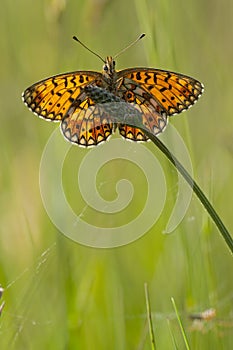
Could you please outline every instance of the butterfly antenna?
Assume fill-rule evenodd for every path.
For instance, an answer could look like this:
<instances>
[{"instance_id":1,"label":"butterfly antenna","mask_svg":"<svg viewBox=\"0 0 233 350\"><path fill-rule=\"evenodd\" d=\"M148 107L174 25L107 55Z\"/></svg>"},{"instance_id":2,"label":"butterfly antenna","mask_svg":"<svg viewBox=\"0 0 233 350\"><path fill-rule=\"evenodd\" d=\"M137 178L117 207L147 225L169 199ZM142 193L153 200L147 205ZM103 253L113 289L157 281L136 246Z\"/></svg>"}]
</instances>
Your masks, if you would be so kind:
<instances>
[{"instance_id":1,"label":"butterfly antenna","mask_svg":"<svg viewBox=\"0 0 233 350\"><path fill-rule=\"evenodd\" d=\"M96 56L102 61L105 63L104 59L99 55L90 49L84 44L75 36L73 36L73 39L83 46L85 48L90 52Z\"/></svg>"},{"instance_id":2,"label":"butterfly antenna","mask_svg":"<svg viewBox=\"0 0 233 350\"><path fill-rule=\"evenodd\" d=\"M123 49L118 53L114 56L114 59L124 52L128 49L135 44L144 37L145 37L145 34L144 33L142 34L134 41L126 47Z\"/></svg>"}]
</instances>

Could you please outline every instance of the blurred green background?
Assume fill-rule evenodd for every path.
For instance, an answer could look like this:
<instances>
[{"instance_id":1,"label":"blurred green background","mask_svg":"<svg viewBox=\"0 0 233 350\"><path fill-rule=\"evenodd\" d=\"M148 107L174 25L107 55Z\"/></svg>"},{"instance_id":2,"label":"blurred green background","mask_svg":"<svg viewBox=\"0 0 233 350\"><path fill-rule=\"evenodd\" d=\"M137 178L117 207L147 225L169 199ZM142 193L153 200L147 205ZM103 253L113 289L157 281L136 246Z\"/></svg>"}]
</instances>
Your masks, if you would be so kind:
<instances>
[{"instance_id":1,"label":"blurred green background","mask_svg":"<svg viewBox=\"0 0 233 350\"><path fill-rule=\"evenodd\" d=\"M232 299L232 258L228 249L218 231L195 196L183 221L171 235L163 234L177 191L177 173L151 144L146 145L153 151L165 170L168 187L166 206L158 222L139 240L126 246L113 249L95 249L79 245L64 237L51 222L42 204L39 186L39 172L40 160L47 141L57 124L47 123L36 117L23 105L20 96L23 90L34 82L58 73L85 69L100 70L103 63L71 39L75 34L88 46L102 56L113 55L137 37L140 33L145 32L147 37L117 59L117 68L144 66L173 70L195 77L206 85L204 95L192 109L170 120L183 137L190 151L196 179L229 229L233 227L232 205L233 179L233 120L232 115L233 1L139 0L89 0L13 1L2 0L1 5L0 22L1 44L1 73L0 184L1 188L0 207L0 284L5 290L0 301L5 303L0 319L0 349L150 349L143 282L148 282L155 336L158 349L185 349L170 297L175 299L191 349L231 349L233 322ZM142 176L130 165L118 161L108 170L104 169L96 181L108 181L115 168L120 180L125 173L134 185L137 196L128 214L131 218L146 197ZM67 196L78 211L82 201L76 190L72 196L78 165L88 150L73 146L65 165L63 180ZM208 321L193 322L189 316L210 308L216 309L216 317ZM105 191L110 200L114 198L116 185L112 181ZM91 220L95 223L95 216L91 212Z\"/></svg>"}]
</instances>

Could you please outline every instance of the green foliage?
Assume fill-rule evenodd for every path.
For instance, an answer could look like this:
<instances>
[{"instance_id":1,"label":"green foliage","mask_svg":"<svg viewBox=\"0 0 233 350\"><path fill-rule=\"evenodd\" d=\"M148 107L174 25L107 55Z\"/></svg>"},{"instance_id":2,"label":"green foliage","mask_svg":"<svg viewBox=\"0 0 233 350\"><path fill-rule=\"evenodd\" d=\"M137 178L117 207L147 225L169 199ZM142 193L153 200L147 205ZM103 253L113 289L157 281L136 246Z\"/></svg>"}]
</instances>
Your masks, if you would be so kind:
<instances>
[{"instance_id":1,"label":"green foliage","mask_svg":"<svg viewBox=\"0 0 233 350\"><path fill-rule=\"evenodd\" d=\"M233 121L231 111L233 86L231 70L232 62L232 2L228 0L224 2L180 1L122 1L80 1L28 1L12 2L4 0L1 5L1 106L0 153L1 170L0 179L0 284L4 289L0 303L5 302L0 318L0 349L8 349L118 349L151 349L147 320L144 285L147 281L150 294L150 307L157 349L184 349L184 343L171 302L173 296L185 332L190 349L232 349L232 258L222 238L195 196L184 219L171 235L163 234L176 197L177 177L175 170L151 143L147 147L154 152L165 170L168 189L165 209L157 223L140 239L126 246L110 249L96 249L82 246L64 237L56 228L47 215L40 196L39 181L39 165L44 146L57 124L47 123L32 115L23 105L19 96L26 87L43 78L63 72L88 69L101 70L102 62L71 40L74 34L102 56L114 54L144 31L147 37L117 59L117 68L144 66L173 70L192 76L203 82L206 90L197 105L180 116L171 117L170 122L176 126L189 148L196 179L229 229L233 228L232 207L233 146L232 139ZM123 160L102 168L97 177L97 186L107 201L116 198L116 182L124 176L132 181L136 195L126 214L119 212L120 224L124 224L138 214L145 203L147 186L141 170ZM70 151L64 165L63 177L64 189L73 209L79 213L86 206L77 188L77 169L88 150L77 148ZM217 312L213 319L195 321L188 316L212 308ZM88 207L84 219L103 223L104 218Z\"/></svg>"}]
</instances>

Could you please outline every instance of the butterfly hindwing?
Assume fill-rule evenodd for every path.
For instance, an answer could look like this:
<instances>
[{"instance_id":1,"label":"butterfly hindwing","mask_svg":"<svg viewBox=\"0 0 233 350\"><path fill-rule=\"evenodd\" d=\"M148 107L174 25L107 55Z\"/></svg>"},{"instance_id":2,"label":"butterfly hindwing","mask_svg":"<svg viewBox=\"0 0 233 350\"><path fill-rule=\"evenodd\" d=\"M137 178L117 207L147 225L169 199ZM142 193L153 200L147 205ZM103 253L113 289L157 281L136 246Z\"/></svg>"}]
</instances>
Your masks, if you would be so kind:
<instances>
[{"instance_id":1,"label":"butterfly hindwing","mask_svg":"<svg viewBox=\"0 0 233 350\"><path fill-rule=\"evenodd\" d=\"M135 81L127 78L122 78L120 82L119 88L116 93L129 104L133 104L135 111L141 114L141 121L134 116L130 124L129 120L124 125L123 123L119 124L119 130L121 135L126 138L136 141L144 141L149 138L143 133L143 128L155 135L161 133L166 126L167 122L167 116L166 112L163 108L154 97L153 95L149 94L143 85L135 84ZM141 125L139 124L143 125L141 129L137 128Z\"/></svg>"},{"instance_id":2,"label":"butterfly hindwing","mask_svg":"<svg viewBox=\"0 0 233 350\"><path fill-rule=\"evenodd\" d=\"M87 96L84 101L79 105L74 103L69 110L66 116L63 120L61 124L61 129L66 139L71 142L85 146L91 146L96 145L103 141L106 141L108 137L112 134L113 124L111 121L111 115L101 110L99 104L95 105L92 100Z\"/></svg>"}]
</instances>

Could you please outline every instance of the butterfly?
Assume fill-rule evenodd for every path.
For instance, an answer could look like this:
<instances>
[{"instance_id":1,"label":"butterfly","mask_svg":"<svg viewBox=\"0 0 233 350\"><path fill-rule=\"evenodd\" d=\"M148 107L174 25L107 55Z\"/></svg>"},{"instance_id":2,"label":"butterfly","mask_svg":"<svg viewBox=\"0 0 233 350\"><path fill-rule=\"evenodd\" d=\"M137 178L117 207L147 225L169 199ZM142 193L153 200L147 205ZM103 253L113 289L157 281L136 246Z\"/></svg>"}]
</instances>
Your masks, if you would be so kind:
<instances>
[{"instance_id":1,"label":"butterfly","mask_svg":"<svg viewBox=\"0 0 233 350\"><path fill-rule=\"evenodd\" d=\"M203 92L203 85L197 80L185 75L169 71L151 68L129 68L119 71L115 70L115 57L107 56L105 60L82 44L78 38L72 37L101 59L104 63L102 72L90 71L78 71L56 75L38 82L27 88L23 93L22 98L27 107L38 116L47 120L61 122L61 130L65 138L72 143L84 146L93 146L107 140L118 127L120 135L127 139L135 141L148 141L148 136L143 131L144 127L149 133L157 135L163 131L167 124L168 117L186 110L194 104ZM144 36L143 33L136 41L129 45L126 49Z\"/></svg>"}]
</instances>

